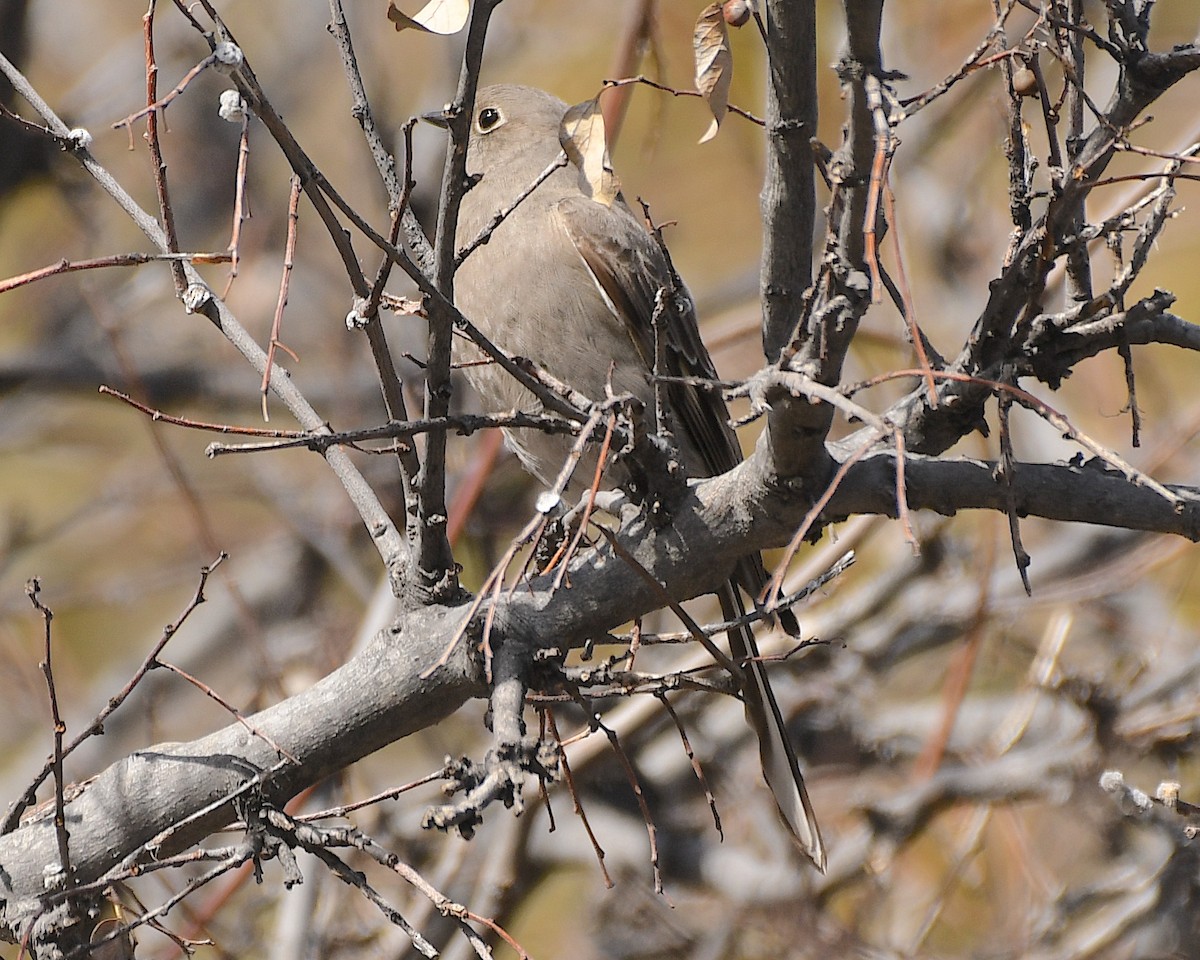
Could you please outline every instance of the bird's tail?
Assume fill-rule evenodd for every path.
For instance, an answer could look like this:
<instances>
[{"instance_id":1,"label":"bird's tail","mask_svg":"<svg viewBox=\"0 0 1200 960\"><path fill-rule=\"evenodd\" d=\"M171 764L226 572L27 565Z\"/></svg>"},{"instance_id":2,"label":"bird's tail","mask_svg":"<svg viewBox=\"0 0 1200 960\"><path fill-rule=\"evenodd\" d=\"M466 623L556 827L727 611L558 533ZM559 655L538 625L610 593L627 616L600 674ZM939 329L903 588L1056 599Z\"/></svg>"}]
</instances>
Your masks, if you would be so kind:
<instances>
[{"instance_id":1,"label":"bird's tail","mask_svg":"<svg viewBox=\"0 0 1200 960\"><path fill-rule=\"evenodd\" d=\"M826 856L817 821L807 793L795 751L787 734L782 715L772 690L750 625L728 632L733 661L742 668L740 682L747 717L758 737L763 774L782 817L801 850L822 873L826 868ZM727 582L718 594L724 617L731 621L744 615L745 609L741 596L733 582Z\"/></svg>"}]
</instances>

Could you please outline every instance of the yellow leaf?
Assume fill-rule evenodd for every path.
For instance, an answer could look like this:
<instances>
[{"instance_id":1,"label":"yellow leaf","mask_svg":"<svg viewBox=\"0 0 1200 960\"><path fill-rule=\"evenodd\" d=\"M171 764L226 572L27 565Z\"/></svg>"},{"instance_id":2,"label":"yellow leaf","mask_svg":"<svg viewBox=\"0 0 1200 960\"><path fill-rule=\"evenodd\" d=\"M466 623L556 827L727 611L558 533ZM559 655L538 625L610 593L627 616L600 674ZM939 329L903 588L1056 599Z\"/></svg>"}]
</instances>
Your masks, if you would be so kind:
<instances>
[{"instance_id":1,"label":"yellow leaf","mask_svg":"<svg viewBox=\"0 0 1200 960\"><path fill-rule=\"evenodd\" d=\"M708 104L714 118L709 128L699 142L706 142L715 136L727 111L729 90L732 78L733 65L727 27L721 3L711 3L701 13L695 25L693 40L696 87Z\"/></svg>"},{"instance_id":2,"label":"yellow leaf","mask_svg":"<svg viewBox=\"0 0 1200 960\"><path fill-rule=\"evenodd\" d=\"M397 31L409 28L445 35L454 34L463 29L469 16L470 0L429 0L422 9L411 17L400 11L396 6L394 0L389 0L388 17L395 25Z\"/></svg>"},{"instance_id":3,"label":"yellow leaf","mask_svg":"<svg viewBox=\"0 0 1200 960\"><path fill-rule=\"evenodd\" d=\"M563 117L559 134L560 142L568 157L578 170L581 188L591 199L608 207L620 192L620 183L612 168L607 149L604 121L597 98L571 106Z\"/></svg>"}]
</instances>

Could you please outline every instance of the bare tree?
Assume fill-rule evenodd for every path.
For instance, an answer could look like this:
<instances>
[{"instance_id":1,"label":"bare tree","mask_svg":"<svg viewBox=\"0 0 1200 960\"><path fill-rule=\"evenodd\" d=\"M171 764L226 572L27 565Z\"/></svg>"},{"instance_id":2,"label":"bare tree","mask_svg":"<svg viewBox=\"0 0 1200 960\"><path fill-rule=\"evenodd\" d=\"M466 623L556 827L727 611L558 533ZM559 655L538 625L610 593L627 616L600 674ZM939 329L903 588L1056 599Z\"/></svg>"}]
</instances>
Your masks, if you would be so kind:
<instances>
[{"instance_id":1,"label":"bare tree","mask_svg":"<svg viewBox=\"0 0 1200 960\"><path fill-rule=\"evenodd\" d=\"M631 89L672 110L671 93L700 95L721 125L757 123L764 155L761 274L753 304L763 347L752 374L717 384L759 429L752 453L733 471L683 486L661 478L659 451L628 398L586 398L488 343L453 304L456 212L464 190L467 132L496 0L431 3L416 20L464 39L440 190L421 193L410 123L392 143L377 117L341 2L329 0L329 28L353 106L336 133L373 162L388 210L324 168L322 137L304 136L282 72L255 69L283 43L201 1L145 14L146 106L113 126L143 133L153 189L142 202L8 58L0 65L24 105L3 110L1 131L55 145L64 179L80 169L150 241L151 251L62 260L0 283L15 298L61 275L126 267L169 287L185 315L210 321L195 336L229 342L260 381L264 413L282 403L299 430L247 429L206 449L213 459L255 458L260 476L285 475L293 447L317 453L343 492L324 491L318 513L350 504L374 546L389 612L346 661L297 693L267 683L239 702L165 658L210 590L222 542L199 505L192 515L209 556L194 597L97 718L74 733L63 720L61 632L43 582L26 586L54 717L54 750L32 785L14 790L0 838L0 930L37 958L131 949L134 931L168 931L167 912L242 874L312 887L330 873L360 898L342 915L279 899L279 955L356 950L351 917L366 903L401 936L386 949L490 955L516 913L519 897L570 845L529 829L561 789L577 807L604 881L663 894L644 903L587 898L597 955L780 956L855 952L990 952L1007 956L1199 956L1195 822L1187 786L1165 781L1152 799L1140 758L1187 756L1196 734L1195 656L1168 601L1174 581L1147 577L1176 542L1200 539L1200 488L1151 476L1195 477L1195 406L1152 435L1151 457L1125 453L1044 398L1095 357L1108 356L1106 410L1123 403L1133 448L1143 441L1135 348L1154 344L1190 364L1200 328L1172 310L1177 296L1143 284L1200 152L1200 131L1147 147L1147 113L1179 85L1193 100L1200 45L1158 43L1149 0L998 0L949 73L931 85L912 82L880 52L889 35L882 0L846 0L838 17L841 131L831 149L817 139L821 81L815 3L729 1L697 12L697 92L633 77L670 16L649 0L628 3L613 88L603 96L611 138ZM811 771L832 850L824 877L786 853L761 795L734 698L702 606L681 604L718 589L747 551L780 550L756 619L826 591L805 613L806 643L764 626L764 651ZM476 497L455 454L458 436L502 427L557 430L620 448L656 496L624 503L618 516L556 531L558 489L522 506L469 593L454 540ZM353 388L334 377L303 392L283 362L288 294L334 286L373 361L385 423L346 431L329 425ZM337 781L385 748L436 724L484 699L488 742L440 770L448 797L402 808L421 823L390 824L380 807L406 787L354 802ZM124 745L122 758L75 785L68 770L167 671L219 703L232 720L188 741ZM250 274L245 161L266 152L264 132L292 173L290 197L270 213L285 251L266 351L230 306ZM164 127L214 75L223 78L222 116L241 130L237 191L217 198L167 171ZM542 399L550 417L471 412L453 403L453 336L466 336ZM180 429L231 433L230 425L164 413L181 396L223 397L222 373L189 384L190 346L140 374L141 413ZM231 578L230 643L249 646L270 603L302 580L298 559L276 585ZM1007 170L1007 223L970 215L968 148ZM730 106L727 76L744 43L766 67L764 117ZM189 252L183 236L216 206L234 221L229 253ZM164 95L155 40L166 33L196 64ZM899 233L923 217L941 220L946 249L916 258ZM1007 137L979 140L981 78L1000 90ZM65 340L52 377L93 384L105 371ZM954 186L905 198L906 150ZM312 213L334 262L306 272L296 251ZM880 336L866 321L870 310L895 322L886 364L855 357ZM949 303L958 289L948 325L917 318L924 282ZM1004 521L972 542L953 515L986 510ZM1017 456L1050 433L1067 441L1066 459ZM321 621L305 592L289 613L289 630ZM925 696L900 696L897 677L936 676ZM84 284L100 318L123 307ZM203 936L200 925L167 933L182 950ZM614 781L636 815L605 803ZM1037 519L1083 526L1048 537ZM987 649L997 678L980 681L976 667ZM1137 593L1118 603L1100 601L1136 581ZM345 548L329 538L314 551L327 559ZM670 896L681 903L670 925L659 918ZM435 831L489 837L466 846ZM303 37L292 52L299 61L320 38ZM845 577L851 548L867 559ZM37 381L33 363L12 379Z\"/></svg>"}]
</instances>

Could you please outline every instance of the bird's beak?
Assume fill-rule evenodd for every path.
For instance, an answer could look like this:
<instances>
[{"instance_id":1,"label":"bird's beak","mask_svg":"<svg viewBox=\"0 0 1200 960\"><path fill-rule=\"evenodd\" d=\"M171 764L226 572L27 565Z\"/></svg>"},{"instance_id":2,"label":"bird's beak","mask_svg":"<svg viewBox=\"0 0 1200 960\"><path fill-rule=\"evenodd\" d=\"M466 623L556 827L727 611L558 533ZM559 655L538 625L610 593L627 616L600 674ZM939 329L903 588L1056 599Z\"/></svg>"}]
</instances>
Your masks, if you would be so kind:
<instances>
[{"instance_id":1,"label":"bird's beak","mask_svg":"<svg viewBox=\"0 0 1200 960\"><path fill-rule=\"evenodd\" d=\"M444 129L447 129L449 125L449 117L447 108L443 107L442 109L420 115L420 119L431 124Z\"/></svg>"}]
</instances>

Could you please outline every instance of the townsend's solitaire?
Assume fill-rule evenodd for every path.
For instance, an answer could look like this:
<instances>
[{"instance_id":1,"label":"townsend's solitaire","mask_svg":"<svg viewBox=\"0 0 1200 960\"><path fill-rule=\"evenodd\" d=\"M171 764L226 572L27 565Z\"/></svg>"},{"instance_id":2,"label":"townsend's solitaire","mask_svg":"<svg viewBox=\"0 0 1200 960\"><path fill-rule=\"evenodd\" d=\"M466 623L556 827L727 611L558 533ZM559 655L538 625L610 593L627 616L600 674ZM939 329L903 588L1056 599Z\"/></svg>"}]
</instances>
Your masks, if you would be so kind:
<instances>
[{"instance_id":1,"label":"townsend's solitaire","mask_svg":"<svg viewBox=\"0 0 1200 960\"><path fill-rule=\"evenodd\" d=\"M577 167L570 163L556 170L501 222L488 242L472 251L455 274L456 305L490 340L509 355L527 357L593 400L603 399L609 382L614 393L630 393L644 402L652 430L654 416L652 315L658 291L671 289L671 271L660 248L620 196L608 207L583 192ZM459 248L470 242L545 170L560 153L559 129L568 105L541 90L522 86L496 84L477 92L467 155L468 174L478 178L462 199L457 235ZM783 817L804 852L823 870L826 856L797 762L749 626L729 634L734 663L744 665L739 681L749 719L758 734L764 774ZM666 391L673 433L689 476L709 477L732 469L742 458L720 394L674 383ZM716 379L714 366L700 338L690 297L680 288L681 309L668 311L662 373ZM505 433L527 470L549 487L554 481L573 443L570 437L526 428ZM497 364L467 365L465 375L489 409L543 412L541 403ZM738 583L755 593L765 581L761 560L756 554L739 564ZM732 581L719 592L725 617L737 618L745 608ZM576 470L590 482L591 470Z\"/></svg>"}]
</instances>

